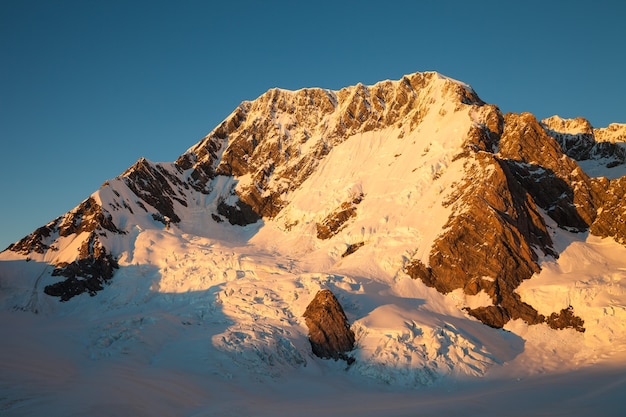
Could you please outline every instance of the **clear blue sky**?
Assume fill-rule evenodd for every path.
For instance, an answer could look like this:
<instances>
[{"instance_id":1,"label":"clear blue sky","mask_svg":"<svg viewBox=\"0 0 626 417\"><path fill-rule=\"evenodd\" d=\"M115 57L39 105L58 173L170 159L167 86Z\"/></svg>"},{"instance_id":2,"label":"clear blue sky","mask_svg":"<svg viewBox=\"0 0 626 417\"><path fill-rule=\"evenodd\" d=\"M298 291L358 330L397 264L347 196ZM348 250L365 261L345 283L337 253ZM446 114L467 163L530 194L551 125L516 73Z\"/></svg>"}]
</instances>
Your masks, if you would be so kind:
<instances>
[{"instance_id":1,"label":"clear blue sky","mask_svg":"<svg viewBox=\"0 0 626 417\"><path fill-rule=\"evenodd\" d=\"M504 112L530 111L540 118L558 114L564 117L585 116L596 127L626 120L626 1L363 1L239 1L235 2L189 1L63 1L2 0L0 10L0 250L80 203L108 179L116 176L142 156L155 161L172 161L222 121L241 101L253 99L272 87L291 89L318 87L337 89L360 82L369 84L419 71L434 70L472 85L484 101L499 105Z\"/></svg>"}]
</instances>

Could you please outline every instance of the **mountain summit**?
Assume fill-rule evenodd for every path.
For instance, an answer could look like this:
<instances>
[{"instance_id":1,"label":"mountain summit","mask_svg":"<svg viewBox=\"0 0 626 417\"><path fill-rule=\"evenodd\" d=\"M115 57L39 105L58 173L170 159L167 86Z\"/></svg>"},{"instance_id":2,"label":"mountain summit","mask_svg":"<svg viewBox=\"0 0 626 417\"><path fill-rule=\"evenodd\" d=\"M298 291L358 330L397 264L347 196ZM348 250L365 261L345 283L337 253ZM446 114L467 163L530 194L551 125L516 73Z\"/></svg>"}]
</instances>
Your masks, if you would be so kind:
<instances>
[{"instance_id":1,"label":"mountain summit","mask_svg":"<svg viewBox=\"0 0 626 417\"><path fill-rule=\"evenodd\" d=\"M587 254L590 264L613 257L602 251L610 241L612 254L624 250L626 235L624 124L596 130L586 120L553 118L539 121L530 113L503 115L495 105L484 103L470 86L434 72L410 74L399 80L349 87L336 91L322 89L270 90L255 100L243 102L222 123L174 162L156 163L142 158L118 177L111 179L74 209L11 245L1 255L3 305L38 311L56 311L55 296L70 305L87 293L110 304L116 299L112 288L149 274L148 294L213 291L211 298L235 324L215 344L225 351L242 349L250 343L264 360L296 367L307 362L306 330L302 330L304 308L320 288L336 291L356 334L355 366L365 372L392 360L398 375L416 366L431 370L415 378L425 381L448 366L474 375L505 359L497 357L483 339L485 329L531 325L582 333L601 322L597 308L608 308L601 297L585 302L573 293L575 288L598 288L573 280L547 291L542 276L565 270L575 248ZM620 263L607 262L605 267L617 289L614 297L626 298ZM623 344L626 333L614 326L626 315L622 306L611 326ZM404 359L390 354L393 349L407 355Z\"/></svg>"}]
</instances>

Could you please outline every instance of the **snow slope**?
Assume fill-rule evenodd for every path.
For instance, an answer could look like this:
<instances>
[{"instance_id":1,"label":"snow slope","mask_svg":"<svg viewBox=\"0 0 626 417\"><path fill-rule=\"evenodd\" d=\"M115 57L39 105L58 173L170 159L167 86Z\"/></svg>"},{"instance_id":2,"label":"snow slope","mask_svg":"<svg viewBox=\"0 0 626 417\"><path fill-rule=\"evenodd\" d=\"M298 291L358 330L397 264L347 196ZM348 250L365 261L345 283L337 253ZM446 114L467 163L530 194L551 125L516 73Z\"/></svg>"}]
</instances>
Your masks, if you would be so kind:
<instances>
[{"instance_id":1,"label":"snow slope","mask_svg":"<svg viewBox=\"0 0 626 417\"><path fill-rule=\"evenodd\" d=\"M545 266L536 283L532 280L522 286L521 295L548 310L570 303L594 318L585 323L587 332L555 331L544 325L530 326L516 322L509 324L508 331L492 329L463 315L457 307L465 302L454 295L444 296L409 278L393 277L385 282L362 271L379 271L375 261L360 267L358 274L307 271L295 259L246 243L242 245L164 231L141 231L137 241L150 240L152 244L134 255L134 263L123 264L116 279L96 298L83 294L67 304L48 298L37 302L38 314L18 309L3 309L0 318L5 336L0 350L3 360L0 376L0 408L8 415L189 415L367 415L433 415L442 413L476 415L516 415L563 413L570 415L621 415L621 397L626 381L624 322L626 299L624 288L624 248L611 242L565 235L558 241L568 246L560 260ZM358 337L354 364L322 360L311 355L301 313L319 288L330 288L338 295ZM580 265L580 251L593 252L593 263ZM14 269L41 267L33 262L15 261ZM16 307L28 307L28 291L22 299L11 299Z\"/></svg>"}]
</instances>

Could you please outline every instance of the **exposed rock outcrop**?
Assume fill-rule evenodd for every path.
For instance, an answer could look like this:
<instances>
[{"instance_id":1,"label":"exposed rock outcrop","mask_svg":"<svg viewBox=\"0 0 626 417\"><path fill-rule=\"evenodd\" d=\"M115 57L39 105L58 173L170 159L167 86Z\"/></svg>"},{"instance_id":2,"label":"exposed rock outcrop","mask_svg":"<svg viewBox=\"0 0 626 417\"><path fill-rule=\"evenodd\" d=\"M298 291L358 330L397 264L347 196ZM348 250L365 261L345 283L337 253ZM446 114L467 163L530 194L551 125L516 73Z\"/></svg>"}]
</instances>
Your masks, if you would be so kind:
<instances>
[{"instance_id":1,"label":"exposed rock outcrop","mask_svg":"<svg viewBox=\"0 0 626 417\"><path fill-rule=\"evenodd\" d=\"M81 237L81 242L76 253L75 260L69 262L65 261L55 262L55 268L51 276L62 276L68 279L53 284L47 285L44 290L46 294L60 297L61 301L66 301L75 296L88 291L91 296L103 288L104 283L110 279L118 267L116 259L101 243L101 237L106 237L108 233L112 235L125 235L125 231L121 230L114 224L111 214L100 205L93 197L89 197L73 210L42 227L7 249L30 256L32 252L43 254L46 250L55 253L58 249L54 244L54 239L60 237L72 240Z\"/></svg>"},{"instance_id":2,"label":"exposed rock outcrop","mask_svg":"<svg viewBox=\"0 0 626 417\"><path fill-rule=\"evenodd\" d=\"M342 307L334 295L330 290L325 289L319 291L311 302L307 307L304 314L306 324L309 330L309 338L313 353L320 358L342 360L352 363L355 360L349 356L349 352L353 350L355 341L355 336L352 330Z\"/></svg>"},{"instance_id":3,"label":"exposed rock outcrop","mask_svg":"<svg viewBox=\"0 0 626 417\"><path fill-rule=\"evenodd\" d=\"M338 233L348 220L356 215L357 205L361 202L364 196L361 192L353 197L350 201L343 202L340 206L322 220L322 222L316 224L317 234L317 239L328 239Z\"/></svg>"},{"instance_id":4,"label":"exposed rock outcrop","mask_svg":"<svg viewBox=\"0 0 626 417\"><path fill-rule=\"evenodd\" d=\"M46 225L38 228L33 232L15 243L9 245L6 250L8 250L25 255L29 255L32 251L39 254L44 254L44 252L51 249L49 245L49 239L58 229L57 225L60 219L58 218Z\"/></svg>"},{"instance_id":5,"label":"exposed rock outcrop","mask_svg":"<svg viewBox=\"0 0 626 417\"><path fill-rule=\"evenodd\" d=\"M96 231L101 234L106 235L107 231L113 234L124 234L125 232L119 229L113 222L110 213L99 205L93 197L89 197L67 214L59 217L46 225L39 228L32 233L7 248L9 250L27 255L32 252L42 254L48 250L56 250L51 244L55 236L66 237L83 233L92 233Z\"/></svg>"},{"instance_id":6,"label":"exposed rock outcrop","mask_svg":"<svg viewBox=\"0 0 626 417\"><path fill-rule=\"evenodd\" d=\"M228 205L226 202L222 201L217 205L217 212L228 220L230 224L235 225L244 226L250 224L255 223L262 218L249 204L239 200L233 205Z\"/></svg>"},{"instance_id":7,"label":"exposed rock outcrop","mask_svg":"<svg viewBox=\"0 0 626 417\"><path fill-rule=\"evenodd\" d=\"M112 278L115 269L119 267L115 258L110 254L106 250L100 243L97 234L91 233L88 239L82 244L78 255L78 259L70 263L60 263L51 275L67 277L65 280L49 285L44 288L44 292L49 295L60 297L61 301L66 301L77 295L87 292L93 297L97 291L102 290L106 282Z\"/></svg>"},{"instance_id":8,"label":"exposed rock outcrop","mask_svg":"<svg viewBox=\"0 0 626 417\"><path fill-rule=\"evenodd\" d=\"M546 319L547 323L551 328L556 329L561 329L572 328L577 331L581 332L585 332L584 324L584 320L579 317L574 315L572 306L567 306L569 307L563 309L558 313L553 313Z\"/></svg>"},{"instance_id":9,"label":"exposed rock outcrop","mask_svg":"<svg viewBox=\"0 0 626 417\"><path fill-rule=\"evenodd\" d=\"M79 259L69 264L62 264L52 272L52 276L63 276L67 278L63 281L48 285L44 288L44 292L49 295L59 297L61 301L67 301L73 297L86 292L93 296L99 291L103 289L106 282L113 276L114 270L118 268L117 262L111 255L107 254L99 257L91 257Z\"/></svg>"},{"instance_id":10,"label":"exposed rock outcrop","mask_svg":"<svg viewBox=\"0 0 626 417\"><path fill-rule=\"evenodd\" d=\"M356 252L357 250L365 245L365 242L362 241L354 243L348 244L345 251L341 256L343 258L352 254Z\"/></svg>"},{"instance_id":11,"label":"exposed rock outcrop","mask_svg":"<svg viewBox=\"0 0 626 417\"><path fill-rule=\"evenodd\" d=\"M519 183L530 193L537 205L543 209L562 227L578 231L586 231L595 218L597 209L597 203L592 181L574 160L565 155L556 141L548 135L534 116L529 113L505 115L505 128L500 143L500 156L506 160Z\"/></svg>"},{"instance_id":12,"label":"exposed rock outcrop","mask_svg":"<svg viewBox=\"0 0 626 417\"><path fill-rule=\"evenodd\" d=\"M158 210L160 214L174 223L180 222L180 218L175 211L174 206L174 200L186 207L188 203L184 200L182 191L177 192L176 187L180 187L184 188L187 184L174 175L172 175L160 165L153 164L142 158L122 176L128 187L142 200Z\"/></svg>"},{"instance_id":13,"label":"exposed rock outcrop","mask_svg":"<svg viewBox=\"0 0 626 417\"><path fill-rule=\"evenodd\" d=\"M575 160L580 161L591 159L602 160L609 168L626 163L626 125L615 123L606 128L594 129L588 121L582 118L570 119L563 119L557 116L542 120L542 125L547 133L557 141L563 152ZM608 179L603 177L589 179L582 176L582 181L574 182L574 189L579 191L582 187L587 191L579 194L580 198L572 203L594 212L586 219L585 224L592 234L604 237L611 237L622 244L626 243L626 205L624 197L626 197L626 180L622 178Z\"/></svg>"}]
</instances>

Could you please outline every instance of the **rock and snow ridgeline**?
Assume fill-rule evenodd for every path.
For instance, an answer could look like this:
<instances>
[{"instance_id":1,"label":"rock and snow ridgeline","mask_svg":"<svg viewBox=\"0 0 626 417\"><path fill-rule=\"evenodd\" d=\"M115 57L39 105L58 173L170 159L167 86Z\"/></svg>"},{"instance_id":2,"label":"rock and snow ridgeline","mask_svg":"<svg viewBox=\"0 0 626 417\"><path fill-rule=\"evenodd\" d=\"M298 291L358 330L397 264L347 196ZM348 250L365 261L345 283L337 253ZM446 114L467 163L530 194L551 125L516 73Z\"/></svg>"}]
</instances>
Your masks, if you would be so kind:
<instances>
[{"instance_id":1,"label":"rock and snow ridgeline","mask_svg":"<svg viewBox=\"0 0 626 417\"><path fill-rule=\"evenodd\" d=\"M527 284L541 278L545 264L553 275L562 253L588 233L626 243L625 176L590 177L580 164L594 162L608 173L620 172L624 165L624 128L620 124L594 130L584 119L568 121L556 117L540 121L530 114L502 114L496 106L484 103L470 87L435 73L416 73L397 80L333 91L320 89L270 90L254 101L242 103L224 122L172 163L154 163L143 158L118 177L110 180L75 209L40 228L1 253L3 307L70 308L51 305L40 292L74 303L82 292L109 298L109 303L143 303L148 296L135 289L138 274L153 280L146 292L167 295L190 291L210 298L210 309L184 313L220 324L212 344L244 367L259 360L267 365L302 366L306 361L305 308L321 288L334 290L353 325L355 348L353 369L389 381L431 382L438 374L453 372L481 374L493 364L505 362L520 354L519 343L478 322L497 328L518 328L521 322L599 336L596 325L601 322L624 344L626 333L618 325L626 298L620 266L610 267L613 301L595 307L574 296L560 297L561 303L546 303L548 293ZM603 320L594 308L610 308L614 319ZM558 291L573 292L577 282L567 282ZM624 248L617 244L599 260Z\"/></svg>"}]
</instances>

